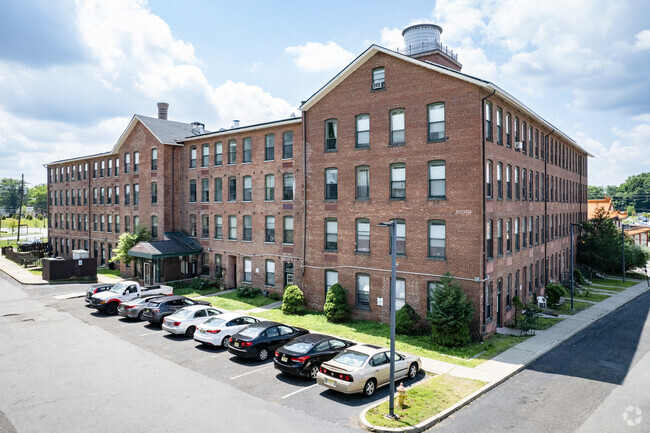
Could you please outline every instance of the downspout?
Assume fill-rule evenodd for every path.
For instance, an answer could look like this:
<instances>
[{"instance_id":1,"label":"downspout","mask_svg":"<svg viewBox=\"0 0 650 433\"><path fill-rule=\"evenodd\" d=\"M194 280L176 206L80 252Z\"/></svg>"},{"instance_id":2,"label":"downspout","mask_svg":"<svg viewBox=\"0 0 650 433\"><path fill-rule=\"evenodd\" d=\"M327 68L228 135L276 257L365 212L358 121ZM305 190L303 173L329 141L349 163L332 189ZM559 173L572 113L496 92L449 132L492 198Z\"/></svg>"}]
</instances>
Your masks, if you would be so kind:
<instances>
[{"instance_id":1,"label":"downspout","mask_svg":"<svg viewBox=\"0 0 650 433\"><path fill-rule=\"evenodd\" d=\"M91 224L92 224L90 216L91 216L91 192L92 194L91 187L90 162L88 159L84 160L88 165L88 221L88 233L89 251L92 246L91 233ZM85 169L84 172L85 174Z\"/></svg>"},{"instance_id":2,"label":"downspout","mask_svg":"<svg viewBox=\"0 0 650 433\"><path fill-rule=\"evenodd\" d=\"M175 181L174 183L175 177L175 163L174 161L175 145L172 149L172 183L171 187L172 191L171 196L171 231L175 231L175 205L174 207L175 199L174 201L175 193L175 187L174 189Z\"/></svg>"},{"instance_id":3,"label":"downspout","mask_svg":"<svg viewBox=\"0 0 650 433\"><path fill-rule=\"evenodd\" d=\"M306 267L305 268L306 252L306 209L307 205L306 198L306 167L307 161L306 154L307 150L306 139L306 111L302 111L302 130L303 152L303 187L302 185L303 193L303 232L302 265L302 272L301 276L304 276Z\"/></svg>"},{"instance_id":4,"label":"downspout","mask_svg":"<svg viewBox=\"0 0 650 433\"><path fill-rule=\"evenodd\" d=\"M493 89L492 93L482 98L481 110L482 114L482 177L481 181L482 189L482 231L482 278L483 280L482 295L485 296L485 288L487 283L486 262L486 188L485 184L486 174L486 152L485 143L486 139L485 118L485 101L496 93L496 89ZM484 322L481 330L480 341L483 341L483 337L485 332L485 322ZM485 312L484 310L482 315L484 318Z\"/></svg>"},{"instance_id":5,"label":"downspout","mask_svg":"<svg viewBox=\"0 0 650 433\"><path fill-rule=\"evenodd\" d=\"M548 204L548 193L549 191L547 187L547 167L549 147L549 137L554 133L555 129L553 129L550 133L546 135L544 142L545 151L544 160L544 179L543 183L544 191L544 211L545 231L544 254L544 267L545 271L544 278L545 283L548 283L548 267L547 244L551 237L548 232L549 231L548 216L547 212Z\"/></svg>"}]
</instances>

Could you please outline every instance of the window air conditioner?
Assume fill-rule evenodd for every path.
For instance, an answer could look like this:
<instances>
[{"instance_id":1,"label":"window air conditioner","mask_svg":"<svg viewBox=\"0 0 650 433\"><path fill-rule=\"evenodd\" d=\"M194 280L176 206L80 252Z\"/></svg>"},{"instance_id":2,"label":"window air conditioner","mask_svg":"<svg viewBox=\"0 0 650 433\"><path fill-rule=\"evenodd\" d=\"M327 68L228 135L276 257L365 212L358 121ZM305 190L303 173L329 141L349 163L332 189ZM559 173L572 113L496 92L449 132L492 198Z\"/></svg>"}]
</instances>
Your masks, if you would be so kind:
<instances>
[{"instance_id":1,"label":"window air conditioner","mask_svg":"<svg viewBox=\"0 0 650 433\"><path fill-rule=\"evenodd\" d=\"M523 143L522 141L519 141L515 142L515 150L517 151L521 151L523 148Z\"/></svg>"},{"instance_id":2,"label":"window air conditioner","mask_svg":"<svg viewBox=\"0 0 650 433\"><path fill-rule=\"evenodd\" d=\"M288 285L292 285L294 282L293 274L287 274L287 283Z\"/></svg>"},{"instance_id":3,"label":"window air conditioner","mask_svg":"<svg viewBox=\"0 0 650 433\"><path fill-rule=\"evenodd\" d=\"M375 89L380 89L384 87L384 83L383 81L381 82L373 82L372 84L372 88Z\"/></svg>"}]
</instances>

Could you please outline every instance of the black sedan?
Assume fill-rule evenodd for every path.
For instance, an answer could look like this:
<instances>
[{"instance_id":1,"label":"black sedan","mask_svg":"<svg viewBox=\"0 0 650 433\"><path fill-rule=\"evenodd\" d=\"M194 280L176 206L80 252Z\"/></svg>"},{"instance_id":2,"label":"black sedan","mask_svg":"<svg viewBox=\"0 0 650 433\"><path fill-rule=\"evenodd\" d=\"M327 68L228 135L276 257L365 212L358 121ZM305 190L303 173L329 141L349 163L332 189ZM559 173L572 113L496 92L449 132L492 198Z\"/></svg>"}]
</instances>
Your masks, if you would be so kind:
<instances>
[{"instance_id":1,"label":"black sedan","mask_svg":"<svg viewBox=\"0 0 650 433\"><path fill-rule=\"evenodd\" d=\"M115 285L113 284L97 284L93 285L86 291L85 300L88 304L90 301L91 297L95 294L106 291L110 289Z\"/></svg>"},{"instance_id":2,"label":"black sedan","mask_svg":"<svg viewBox=\"0 0 650 433\"><path fill-rule=\"evenodd\" d=\"M179 309L193 305L211 305L208 301L197 300L178 295L173 295L169 296L164 296L151 299L142 310L142 319L148 321L152 324L161 325L165 317L170 315Z\"/></svg>"},{"instance_id":3,"label":"black sedan","mask_svg":"<svg viewBox=\"0 0 650 433\"><path fill-rule=\"evenodd\" d=\"M251 325L247 327L235 334L230 338L228 348L229 352L241 358L256 358L260 361L266 360L270 354L278 348L294 338L309 333L309 331L303 328L293 327L272 321L263 321Z\"/></svg>"},{"instance_id":4,"label":"black sedan","mask_svg":"<svg viewBox=\"0 0 650 433\"><path fill-rule=\"evenodd\" d=\"M356 343L321 334L306 334L292 340L275 351L274 364L275 368L283 372L307 377L312 379L316 379L321 363L330 360L340 352Z\"/></svg>"}]
</instances>

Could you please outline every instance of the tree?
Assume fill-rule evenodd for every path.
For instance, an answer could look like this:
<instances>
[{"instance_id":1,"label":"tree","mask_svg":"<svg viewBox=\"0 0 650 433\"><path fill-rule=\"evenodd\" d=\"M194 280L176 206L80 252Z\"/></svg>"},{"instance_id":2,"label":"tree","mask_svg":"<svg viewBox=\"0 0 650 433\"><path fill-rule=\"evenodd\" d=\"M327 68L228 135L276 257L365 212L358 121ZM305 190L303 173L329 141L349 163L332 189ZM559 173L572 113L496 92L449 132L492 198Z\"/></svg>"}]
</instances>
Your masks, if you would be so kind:
<instances>
[{"instance_id":1,"label":"tree","mask_svg":"<svg viewBox=\"0 0 650 433\"><path fill-rule=\"evenodd\" d=\"M21 181L16 179L6 178L0 179L0 207L4 208L7 213L11 215L17 212L20 202L20 195Z\"/></svg>"},{"instance_id":2,"label":"tree","mask_svg":"<svg viewBox=\"0 0 650 433\"><path fill-rule=\"evenodd\" d=\"M629 206L633 206L637 212L644 212L650 210L650 173L641 173L641 174L630 176L618 187L612 196L614 205L616 209L624 209Z\"/></svg>"},{"instance_id":3,"label":"tree","mask_svg":"<svg viewBox=\"0 0 650 433\"><path fill-rule=\"evenodd\" d=\"M324 305L324 312L326 317L329 322L338 323L344 322L348 320L350 313L350 308L348 304L348 293L346 289L342 287L339 283L335 283L329 289L326 296L326 301Z\"/></svg>"},{"instance_id":4,"label":"tree","mask_svg":"<svg viewBox=\"0 0 650 433\"><path fill-rule=\"evenodd\" d=\"M433 291L432 298L431 311L427 317L432 327L432 339L438 344L449 347L454 347L466 345L470 340L469 323L472 319L474 309L471 302L466 299L466 295L459 284L453 280L451 274L447 273L441 280L441 286L437 288Z\"/></svg>"},{"instance_id":5,"label":"tree","mask_svg":"<svg viewBox=\"0 0 650 433\"><path fill-rule=\"evenodd\" d=\"M35 208L36 214L45 213L47 209L47 184L40 184L28 189L28 201L29 205Z\"/></svg>"},{"instance_id":6,"label":"tree","mask_svg":"<svg viewBox=\"0 0 650 433\"><path fill-rule=\"evenodd\" d=\"M139 225L135 228L134 233L125 232L120 235L118 243L116 247L113 251L115 255L111 258L110 263L119 261L122 263L127 264L134 260L134 257L128 255L128 251L141 241L147 241L151 240L151 232L144 226Z\"/></svg>"},{"instance_id":7,"label":"tree","mask_svg":"<svg viewBox=\"0 0 650 433\"><path fill-rule=\"evenodd\" d=\"M420 321L420 317L414 309L406 302L396 313L396 327L395 329L396 333L406 335L414 335L418 332Z\"/></svg>"},{"instance_id":8,"label":"tree","mask_svg":"<svg viewBox=\"0 0 650 433\"><path fill-rule=\"evenodd\" d=\"M599 186L595 186L589 185L588 188L588 199L602 199L604 196L604 187Z\"/></svg>"},{"instance_id":9,"label":"tree","mask_svg":"<svg viewBox=\"0 0 650 433\"><path fill-rule=\"evenodd\" d=\"M286 288L284 292L282 305L281 310L283 314L290 315L298 315L306 313L305 303L306 305L304 294L301 290L297 285L291 285Z\"/></svg>"}]
</instances>

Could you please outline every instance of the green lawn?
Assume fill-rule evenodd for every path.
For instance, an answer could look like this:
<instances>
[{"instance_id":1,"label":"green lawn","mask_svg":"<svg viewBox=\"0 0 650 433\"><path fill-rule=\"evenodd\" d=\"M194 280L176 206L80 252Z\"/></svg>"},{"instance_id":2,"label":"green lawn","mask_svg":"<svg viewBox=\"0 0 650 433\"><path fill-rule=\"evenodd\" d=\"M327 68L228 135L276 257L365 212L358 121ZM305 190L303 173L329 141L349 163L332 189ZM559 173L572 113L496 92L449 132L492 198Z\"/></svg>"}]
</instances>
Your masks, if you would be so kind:
<instances>
[{"instance_id":1,"label":"green lawn","mask_svg":"<svg viewBox=\"0 0 650 433\"><path fill-rule=\"evenodd\" d=\"M595 302L600 302L610 297L611 295L590 292L588 295L580 295L574 296L574 299L578 299Z\"/></svg>"},{"instance_id":2,"label":"green lawn","mask_svg":"<svg viewBox=\"0 0 650 433\"><path fill-rule=\"evenodd\" d=\"M529 337L494 335L483 343L471 343L466 347L455 349L444 348L432 342L430 336L416 336L396 335L396 349L413 354L464 366L473 367L523 341ZM322 312L316 312L312 311L302 316L285 315L278 309L254 314L259 317L309 329L314 332L320 332L363 343L380 345L386 347L390 344L390 330L389 325L365 320L356 320L341 324L328 323Z\"/></svg>"},{"instance_id":3,"label":"green lawn","mask_svg":"<svg viewBox=\"0 0 650 433\"><path fill-rule=\"evenodd\" d=\"M413 426L438 414L484 386L485 382L446 375L438 375L408 390L405 402L404 408L400 408L395 400L395 413L400 416L400 420L389 420L383 417L389 412L389 402L387 401L369 410L366 414L366 420L372 424L377 426L397 428Z\"/></svg>"},{"instance_id":4,"label":"green lawn","mask_svg":"<svg viewBox=\"0 0 650 433\"><path fill-rule=\"evenodd\" d=\"M186 287L187 288L174 288L174 295L180 295L190 297L195 297L202 296L218 292L218 289L211 287L203 290Z\"/></svg>"},{"instance_id":5,"label":"green lawn","mask_svg":"<svg viewBox=\"0 0 650 433\"><path fill-rule=\"evenodd\" d=\"M608 286L619 287L624 287L626 288L638 284L638 281L629 281L629 280L624 282L621 280L609 279L593 278L590 280L592 284L596 284Z\"/></svg>"},{"instance_id":6,"label":"green lawn","mask_svg":"<svg viewBox=\"0 0 650 433\"><path fill-rule=\"evenodd\" d=\"M627 287L616 287L612 286L606 287L600 286L588 285L582 287L589 289L603 290L616 292L620 292L624 291Z\"/></svg>"},{"instance_id":7,"label":"green lawn","mask_svg":"<svg viewBox=\"0 0 650 433\"><path fill-rule=\"evenodd\" d=\"M539 325L539 330L545 330L556 324L560 322L565 319L557 318L540 318Z\"/></svg>"},{"instance_id":8,"label":"green lawn","mask_svg":"<svg viewBox=\"0 0 650 433\"><path fill-rule=\"evenodd\" d=\"M117 279L121 279L120 273L119 269L113 269L113 270L106 268L100 268L96 271L98 275L103 275L112 278Z\"/></svg>"},{"instance_id":9,"label":"green lawn","mask_svg":"<svg viewBox=\"0 0 650 433\"><path fill-rule=\"evenodd\" d=\"M562 306L551 310L557 314L561 314L572 315L577 313L592 306L593 304L585 302L578 300L574 297L574 310L576 311L571 311L571 303L570 297L566 299L566 303Z\"/></svg>"},{"instance_id":10,"label":"green lawn","mask_svg":"<svg viewBox=\"0 0 650 433\"><path fill-rule=\"evenodd\" d=\"M25 224L31 228L35 227L40 228L47 227L47 219L41 220L34 218L30 220L25 218L21 218L21 225ZM3 231L7 230L10 232L12 227L17 230L18 219L7 218L0 221L0 224Z\"/></svg>"},{"instance_id":11,"label":"green lawn","mask_svg":"<svg viewBox=\"0 0 650 433\"><path fill-rule=\"evenodd\" d=\"M249 310L257 307L261 307L275 302L276 301L268 297L261 296L257 296L253 298L239 298L236 296L236 292L230 292L225 294L219 295L212 297L204 298L204 300L209 301L214 306L218 308L222 308L233 311L238 310Z\"/></svg>"},{"instance_id":12,"label":"green lawn","mask_svg":"<svg viewBox=\"0 0 650 433\"><path fill-rule=\"evenodd\" d=\"M29 269L29 272L33 274L34 275L42 277L42 269Z\"/></svg>"}]
</instances>

